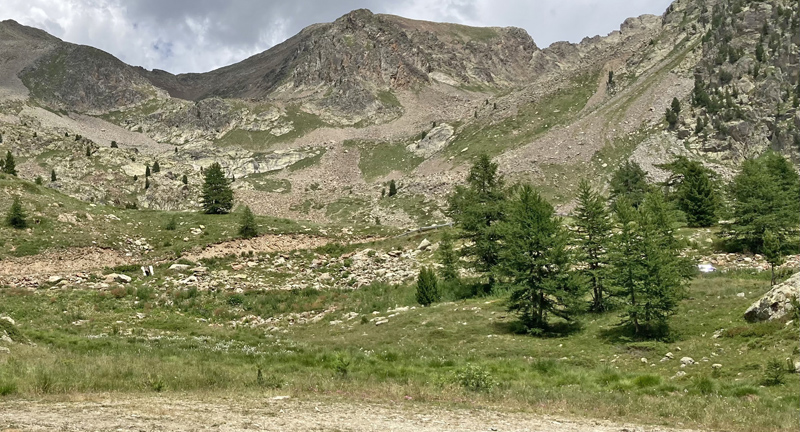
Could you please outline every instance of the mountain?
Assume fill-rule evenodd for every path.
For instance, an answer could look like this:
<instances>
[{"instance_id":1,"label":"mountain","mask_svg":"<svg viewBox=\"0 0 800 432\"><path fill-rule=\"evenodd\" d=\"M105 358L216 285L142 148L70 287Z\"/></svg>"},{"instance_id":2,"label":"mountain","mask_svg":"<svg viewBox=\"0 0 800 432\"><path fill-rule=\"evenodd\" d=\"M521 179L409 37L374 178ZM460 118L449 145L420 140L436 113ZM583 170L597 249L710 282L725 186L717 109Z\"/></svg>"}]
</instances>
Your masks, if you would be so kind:
<instances>
[{"instance_id":1,"label":"mountain","mask_svg":"<svg viewBox=\"0 0 800 432\"><path fill-rule=\"evenodd\" d=\"M772 148L797 161L800 154L798 3L786 0L751 1L676 0L662 16L646 15L629 19L608 36L587 37L579 43L559 42L541 50L523 29L474 27L419 21L357 9L331 23L312 25L279 45L236 64L201 74L177 74L131 66L98 49L64 42L39 30L8 21L0 22L0 151L10 150L20 156L19 171L28 178L59 171L54 187L82 199L160 209L196 209L202 169L218 160L234 181L238 200L259 213L299 219L410 226L443 221L444 196L465 177L470 162L479 152L491 155L509 181L530 180L564 211L570 208L578 181L584 177L602 188L613 169L626 160L638 161L655 181L666 175L658 166L678 155L691 156L728 179L742 160ZM391 200L380 198L389 179L400 184L401 193ZM157 160L163 169L144 186L143 173ZM680 107L672 124L665 121L675 99Z\"/></svg>"}]
</instances>

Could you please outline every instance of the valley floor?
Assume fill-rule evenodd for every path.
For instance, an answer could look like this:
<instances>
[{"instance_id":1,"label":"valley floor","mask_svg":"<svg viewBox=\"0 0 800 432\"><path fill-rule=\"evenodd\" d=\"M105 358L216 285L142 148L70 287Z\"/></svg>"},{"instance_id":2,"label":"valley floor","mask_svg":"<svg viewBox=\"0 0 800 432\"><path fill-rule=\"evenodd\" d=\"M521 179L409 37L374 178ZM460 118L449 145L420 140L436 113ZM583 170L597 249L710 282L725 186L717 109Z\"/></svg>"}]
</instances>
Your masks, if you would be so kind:
<instances>
[{"instance_id":1,"label":"valley floor","mask_svg":"<svg viewBox=\"0 0 800 432\"><path fill-rule=\"evenodd\" d=\"M326 398L315 400L300 400L278 396L255 395L217 396L206 397L195 395L100 395L70 396L32 401L28 399L0 402L0 429L7 432L20 430L31 431L57 430L68 431L204 431L208 430L223 431L263 430L288 431L518 431L547 432L677 432L677 429L606 422L602 420L579 420L537 415L486 407L468 409L431 406L408 401L391 403L347 402Z\"/></svg>"}]
</instances>

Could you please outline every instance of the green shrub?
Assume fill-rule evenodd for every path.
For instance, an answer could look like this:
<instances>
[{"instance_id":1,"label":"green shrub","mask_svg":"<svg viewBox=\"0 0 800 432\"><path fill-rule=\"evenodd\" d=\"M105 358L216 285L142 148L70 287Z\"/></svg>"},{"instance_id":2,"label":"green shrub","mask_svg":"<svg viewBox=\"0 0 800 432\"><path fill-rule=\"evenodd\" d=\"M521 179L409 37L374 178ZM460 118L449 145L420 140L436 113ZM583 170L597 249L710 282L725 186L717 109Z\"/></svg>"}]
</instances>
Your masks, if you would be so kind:
<instances>
[{"instance_id":1,"label":"green shrub","mask_svg":"<svg viewBox=\"0 0 800 432\"><path fill-rule=\"evenodd\" d=\"M636 387L640 388L655 387L661 384L661 377L657 375L646 374L648 375L641 375L636 377L633 381L633 383Z\"/></svg>"},{"instance_id":2,"label":"green shrub","mask_svg":"<svg viewBox=\"0 0 800 432\"><path fill-rule=\"evenodd\" d=\"M419 304L424 306L428 306L433 303L439 301L441 297L438 287L437 277L432 269L425 267L420 270L417 282L416 299Z\"/></svg>"},{"instance_id":3,"label":"green shrub","mask_svg":"<svg viewBox=\"0 0 800 432\"><path fill-rule=\"evenodd\" d=\"M177 229L177 221L176 216L173 215L163 228L168 231L173 231Z\"/></svg>"},{"instance_id":4,"label":"green shrub","mask_svg":"<svg viewBox=\"0 0 800 432\"><path fill-rule=\"evenodd\" d=\"M11 381L0 380L0 396L5 396L13 394L17 392L17 386L15 382Z\"/></svg>"},{"instance_id":5,"label":"green shrub","mask_svg":"<svg viewBox=\"0 0 800 432\"><path fill-rule=\"evenodd\" d=\"M496 384L491 375L490 372L480 365L473 365L471 364L455 372L455 381L464 388L473 391L490 391Z\"/></svg>"},{"instance_id":6,"label":"green shrub","mask_svg":"<svg viewBox=\"0 0 800 432\"><path fill-rule=\"evenodd\" d=\"M766 386L775 386L783 384L786 371L785 367L781 361L775 358L773 358L768 360L764 368L762 380L762 384Z\"/></svg>"}]
</instances>

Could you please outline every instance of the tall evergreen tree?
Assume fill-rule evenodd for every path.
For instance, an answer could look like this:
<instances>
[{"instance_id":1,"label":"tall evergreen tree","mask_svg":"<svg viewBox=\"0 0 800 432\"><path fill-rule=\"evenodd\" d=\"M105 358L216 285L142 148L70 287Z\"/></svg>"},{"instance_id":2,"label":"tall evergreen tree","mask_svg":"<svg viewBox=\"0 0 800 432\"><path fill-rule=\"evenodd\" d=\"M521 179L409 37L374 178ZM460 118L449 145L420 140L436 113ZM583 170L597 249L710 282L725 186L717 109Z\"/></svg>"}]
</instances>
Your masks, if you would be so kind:
<instances>
[{"instance_id":1,"label":"tall evergreen tree","mask_svg":"<svg viewBox=\"0 0 800 432\"><path fill-rule=\"evenodd\" d=\"M18 197L15 197L10 208L7 213L5 223L10 227L17 229L22 229L27 228L28 224L27 225L26 215L23 209L20 201Z\"/></svg>"},{"instance_id":2,"label":"tall evergreen tree","mask_svg":"<svg viewBox=\"0 0 800 432\"><path fill-rule=\"evenodd\" d=\"M644 197L650 189L645 171L635 162L627 161L615 171L610 181L611 198L614 203L621 197L626 197L630 203L634 208L638 208Z\"/></svg>"},{"instance_id":3,"label":"tall evergreen tree","mask_svg":"<svg viewBox=\"0 0 800 432\"><path fill-rule=\"evenodd\" d=\"M769 152L759 158L744 161L740 173L735 176L729 188L733 221L725 226L725 234L730 238L742 242L755 252L761 252L765 232L770 231L780 238L786 238L797 233L800 222L800 179L789 161L777 153Z\"/></svg>"},{"instance_id":4,"label":"tall evergreen tree","mask_svg":"<svg viewBox=\"0 0 800 432\"><path fill-rule=\"evenodd\" d=\"M160 165L158 161L155 161L152 167L152 173L159 173L160 171Z\"/></svg>"},{"instance_id":5,"label":"tall evergreen tree","mask_svg":"<svg viewBox=\"0 0 800 432\"><path fill-rule=\"evenodd\" d=\"M53 182L57 181L57 178L56 173L54 169L51 170L51 174L50 176L51 182Z\"/></svg>"},{"instance_id":6,"label":"tall evergreen tree","mask_svg":"<svg viewBox=\"0 0 800 432\"><path fill-rule=\"evenodd\" d=\"M569 235L551 205L529 185L520 185L514 192L508 203L506 219L498 224L504 246L500 252L500 269L509 279L512 289L508 310L518 313L523 325L532 333L538 333L548 328L548 315L552 314L571 321L581 305L581 297L584 292L582 280L570 270L572 258L568 249Z\"/></svg>"},{"instance_id":7,"label":"tall evergreen tree","mask_svg":"<svg viewBox=\"0 0 800 432\"><path fill-rule=\"evenodd\" d=\"M679 100L676 97L672 99L671 105L671 109L675 114L676 116L680 114L681 110L681 105Z\"/></svg>"},{"instance_id":8,"label":"tall evergreen tree","mask_svg":"<svg viewBox=\"0 0 800 432\"><path fill-rule=\"evenodd\" d=\"M503 219L503 208L505 201L504 179L497 173L498 165L492 162L488 156L483 153L472 167L467 179L467 187L458 185L449 199L448 214L453 220L460 233L460 237L467 241L461 250L461 255L468 259L472 268L477 272L487 274L489 279L489 286L493 285L495 279L492 271L499 261L499 235L496 229L496 223Z\"/></svg>"},{"instance_id":9,"label":"tall evergreen tree","mask_svg":"<svg viewBox=\"0 0 800 432\"><path fill-rule=\"evenodd\" d=\"M672 231L673 220L661 193L653 192L648 194L639 209L635 209L626 198L620 201L615 212L618 228L611 254L612 272L614 283L618 290L617 294L626 300L626 314L624 322L633 326L636 333L642 335L652 335L666 328L667 318L674 313L683 294L684 284L689 277L688 262L680 257L678 245Z\"/></svg>"},{"instance_id":10,"label":"tall evergreen tree","mask_svg":"<svg viewBox=\"0 0 800 432\"><path fill-rule=\"evenodd\" d=\"M240 222L239 231L239 235L244 238L250 238L258 236L258 231L256 223L255 218L249 206L246 206L242 214Z\"/></svg>"},{"instance_id":11,"label":"tall evergreen tree","mask_svg":"<svg viewBox=\"0 0 800 432\"><path fill-rule=\"evenodd\" d=\"M673 173L664 184L675 190L674 197L678 207L685 213L689 227L709 227L717 223L718 219L717 214L721 205L721 199L715 186L712 181L713 173L699 162L690 160L683 156L679 156L676 160L661 167Z\"/></svg>"},{"instance_id":12,"label":"tall evergreen tree","mask_svg":"<svg viewBox=\"0 0 800 432\"><path fill-rule=\"evenodd\" d=\"M762 251L766 260L770 264L771 276L771 286L775 284L776 277L775 276L775 268L783 264L785 260L782 249L782 242L778 235L769 230L764 232Z\"/></svg>"},{"instance_id":13,"label":"tall evergreen tree","mask_svg":"<svg viewBox=\"0 0 800 432\"><path fill-rule=\"evenodd\" d=\"M151 169L149 164L146 164L146 170L145 175L146 179L147 177L151 176Z\"/></svg>"},{"instance_id":14,"label":"tall evergreen tree","mask_svg":"<svg viewBox=\"0 0 800 432\"><path fill-rule=\"evenodd\" d=\"M458 280L458 269L457 271L458 258L454 249L452 236L449 230L445 230L442 235L437 254L438 261L441 264L440 275L445 282L452 282Z\"/></svg>"},{"instance_id":15,"label":"tall evergreen tree","mask_svg":"<svg viewBox=\"0 0 800 432\"><path fill-rule=\"evenodd\" d=\"M390 179L388 195L390 197L397 195L397 188L396 183L394 179L392 179L391 181Z\"/></svg>"},{"instance_id":16,"label":"tall evergreen tree","mask_svg":"<svg viewBox=\"0 0 800 432\"><path fill-rule=\"evenodd\" d=\"M215 161L205 172L205 180L202 187L201 198L204 212L208 214L221 214L228 213L233 206L233 192L230 186L229 181L225 176L220 164Z\"/></svg>"},{"instance_id":17,"label":"tall evergreen tree","mask_svg":"<svg viewBox=\"0 0 800 432\"><path fill-rule=\"evenodd\" d=\"M438 282L435 273L431 268L423 267L418 274L416 294L416 299L419 304L423 306L427 306L440 300L440 293L438 287Z\"/></svg>"},{"instance_id":18,"label":"tall evergreen tree","mask_svg":"<svg viewBox=\"0 0 800 432\"><path fill-rule=\"evenodd\" d=\"M187 185L188 183L188 178L186 174L184 174L181 179L181 180L184 185Z\"/></svg>"},{"instance_id":19,"label":"tall evergreen tree","mask_svg":"<svg viewBox=\"0 0 800 432\"><path fill-rule=\"evenodd\" d=\"M14 158L10 151L7 151L6 157L3 166L3 172L7 174L16 176L17 172Z\"/></svg>"},{"instance_id":20,"label":"tall evergreen tree","mask_svg":"<svg viewBox=\"0 0 800 432\"><path fill-rule=\"evenodd\" d=\"M578 194L578 203L573 215L575 221L577 240L577 258L584 266L582 272L589 283L592 295L591 310L599 312L608 309L606 274L608 262L607 250L612 229L610 215L605 203L606 199L592 189L587 180L582 180L579 185Z\"/></svg>"}]
</instances>

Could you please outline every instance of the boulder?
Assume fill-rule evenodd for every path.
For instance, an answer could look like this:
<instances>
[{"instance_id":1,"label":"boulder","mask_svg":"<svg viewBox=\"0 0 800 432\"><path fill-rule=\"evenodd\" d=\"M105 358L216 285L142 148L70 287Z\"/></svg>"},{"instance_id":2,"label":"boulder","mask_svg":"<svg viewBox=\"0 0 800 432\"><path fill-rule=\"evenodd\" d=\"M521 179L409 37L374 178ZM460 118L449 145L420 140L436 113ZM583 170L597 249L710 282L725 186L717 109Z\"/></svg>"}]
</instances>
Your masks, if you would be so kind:
<instances>
[{"instance_id":1,"label":"boulder","mask_svg":"<svg viewBox=\"0 0 800 432\"><path fill-rule=\"evenodd\" d=\"M133 280L129 276L122 274L111 273L105 277L105 281L108 282L129 283Z\"/></svg>"},{"instance_id":2,"label":"boulder","mask_svg":"<svg viewBox=\"0 0 800 432\"><path fill-rule=\"evenodd\" d=\"M690 357L682 357L680 361L682 365L691 365L695 364L695 361Z\"/></svg>"},{"instance_id":3,"label":"boulder","mask_svg":"<svg viewBox=\"0 0 800 432\"><path fill-rule=\"evenodd\" d=\"M15 320L14 321L11 317L5 316L0 316L0 320L4 320L8 322L12 325L16 325Z\"/></svg>"},{"instance_id":4,"label":"boulder","mask_svg":"<svg viewBox=\"0 0 800 432\"><path fill-rule=\"evenodd\" d=\"M427 239L423 239L421 243L419 245L417 249L421 251L429 249L431 246L431 242Z\"/></svg>"},{"instance_id":5,"label":"boulder","mask_svg":"<svg viewBox=\"0 0 800 432\"><path fill-rule=\"evenodd\" d=\"M62 281L63 278L61 276L57 276L53 275L55 276L50 276L47 281L47 282L52 284L56 284Z\"/></svg>"},{"instance_id":6,"label":"boulder","mask_svg":"<svg viewBox=\"0 0 800 432\"><path fill-rule=\"evenodd\" d=\"M792 301L800 298L800 273L796 273L786 281L775 286L761 298L750 306L744 314L744 318L750 322L758 322L779 319L783 317L793 310Z\"/></svg>"},{"instance_id":7,"label":"boulder","mask_svg":"<svg viewBox=\"0 0 800 432\"><path fill-rule=\"evenodd\" d=\"M174 264L169 267L169 270L180 271L184 271L189 269L190 267L189 265L183 264Z\"/></svg>"}]
</instances>

